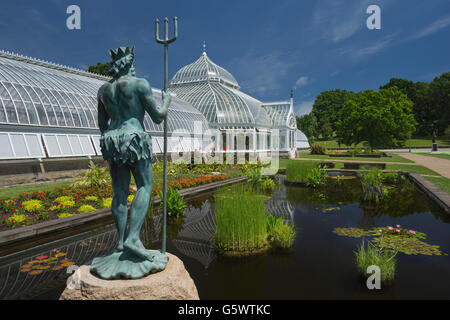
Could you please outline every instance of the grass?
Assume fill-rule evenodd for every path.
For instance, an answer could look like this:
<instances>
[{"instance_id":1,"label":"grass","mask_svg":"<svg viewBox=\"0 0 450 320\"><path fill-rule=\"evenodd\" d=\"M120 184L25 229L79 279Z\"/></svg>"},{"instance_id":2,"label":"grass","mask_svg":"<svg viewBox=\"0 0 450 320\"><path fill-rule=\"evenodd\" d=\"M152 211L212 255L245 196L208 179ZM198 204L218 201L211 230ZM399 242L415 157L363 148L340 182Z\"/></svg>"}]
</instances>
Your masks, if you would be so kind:
<instances>
[{"instance_id":1,"label":"grass","mask_svg":"<svg viewBox=\"0 0 450 320\"><path fill-rule=\"evenodd\" d=\"M0 189L0 199L4 200L9 199L13 199L19 197L20 194L26 192L30 193L34 191L50 190L55 188L57 187L61 187L69 185L73 183L73 181L64 181L62 182L55 182L43 184L16 187Z\"/></svg>"},{"instance_id":2,"label":"grass","mask_svg":"<svg viewBox=\"0 0 450 320\"><path fill-rule=\"evenodd\" d=\"M431 150L432 142L431 137L415 137L411 139L411 147L415 148L424 147L429 147ZM343 144L339 146L336 140L329 140L325 141L317 140L313 142L324 146L327 148L351 148L355 146L350 146ZM443 146L450 146L450 138L448 137L437 138L436 141L437 144ZM409 143L409 139L406 139L401 147L408 148L410 144ZM363 143L361 143L356 146L363 147ZM385 148L390 148L389 146ZM379 148L382 149L384 148Z\"/></svg>"},{"instance_id":3,"label":"grass","mask_svg":"<svg viewBox=\"0 0 450 320\"><path fill-rule=\"evenodd\" d=\"M365 277L367 277L367 267L374 265L379 267L381 272L380 277L381 281L392 280L394 279L396 266L396 253L389 250L384 249L380 249L376 247L369 241L366 247L365 245L364 239L358 250L355 254L356 262L359 272Z\"/></svg>"},{"instance_id":4,"label":"grass","mask_svg":"<svg viewBox=\"0 0 450 320\"><path fill-rule=\"evenodd\" d=\"M439 176L441 175L432 170L426 167L419 165L412 165L392 164L387 164L386 167L387 170L392 170L399 171L416 173L426 175L430 175Z\"/></svg>"},{"instance_id":5,"label":"grass","mask_svg":"<svg viewBox=\"0 0 450 320\"><path fill-rule=\"evenodd\" d=\"M286 168L286 180L291 182L306 183L307 181L307 177L311 170L318 167L319 161L304 161L292 160L287 163Z\"/></svg>"},{"instance_id":6,"label":"grass","mask_svg":"<svg viewBox=\"0 0 450 320\"><path fill-rule=\"evenodd\" d=\"M445 191L449 193L450 193L450 179L440 176L442 177L432 177L426 176L425 178L439 187Z\"/></svg>"},{"instance_id":7,"label":"grass","mask_svg":"<svg viewBox=\"0 0 450 320\"><path fill-rule=\"evenodd\" d=\"M448 160L450 160L450 153L431 154L430 153L422 152L413 152L416 154L432 157L437 158Z\"/></svg>"},{"instance_id":8,"label":"grass","mask_svg":"<svg viewBox=\"0 0 450 320\"><path fill-rule=\"evenodd\" d=\"M414 162L408 159L407 159L395 154L392 154L392 157L371 158L359 157L351 157L353 156L335 158L328 155L312 155L307 153L303 153L298 156L301 158L319 159L330 160L343 160L362 161L383 162L397 162L408 163L412 163Z\"/></svg>"},{"instance_id":9,"label":"grass","mask_svg":"<svg viewBox=\"0 0 450 320\"><path fill-rule=\"evenodd\" d=\"M223 252L240 252L245 253L265 248L267 244L266 217L263 197L247 189L244 185L239 184L223 190L215 195L216 213L216 223L217 227L215 237L215 244L218 249Z\"/></svg>"}]
</instances>

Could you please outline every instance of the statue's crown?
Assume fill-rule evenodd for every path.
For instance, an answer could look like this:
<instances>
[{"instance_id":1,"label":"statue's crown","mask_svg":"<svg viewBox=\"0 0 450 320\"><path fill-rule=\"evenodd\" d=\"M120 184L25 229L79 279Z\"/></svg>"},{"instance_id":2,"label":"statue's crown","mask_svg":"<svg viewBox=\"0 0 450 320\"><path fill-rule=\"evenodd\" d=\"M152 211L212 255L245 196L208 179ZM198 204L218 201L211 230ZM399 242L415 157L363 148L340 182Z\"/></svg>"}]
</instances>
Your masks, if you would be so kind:
<instances>
[{"instance_id":1,"label":"statue's crown","mask_svg":"<svg viewBox=\"0 0 450 320\"><path fill-rule=\"evenodd\" d=\"M125 47L123 46L116 49L111 49L109 52L110 55L113 61L120 59L130 54L134 56L134 46L130 47Z\"/></svg>"}]
</instances>

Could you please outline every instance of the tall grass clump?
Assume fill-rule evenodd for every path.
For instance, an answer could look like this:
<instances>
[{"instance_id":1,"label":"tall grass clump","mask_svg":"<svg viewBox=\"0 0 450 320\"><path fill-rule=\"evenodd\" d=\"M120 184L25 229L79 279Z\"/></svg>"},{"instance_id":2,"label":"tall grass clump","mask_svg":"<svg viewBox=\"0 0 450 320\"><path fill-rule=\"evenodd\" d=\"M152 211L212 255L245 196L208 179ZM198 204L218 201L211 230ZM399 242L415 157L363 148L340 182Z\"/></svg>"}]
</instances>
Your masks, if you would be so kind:
<instances>
[{"instance_id":1,"label":"tall grass clump","mask_svg":"<svg viewBox=\"0 0 450 320\"><path fill-rule=\"evenodd\" d=\"M382 170L378 168L371 168L370 170L363 172L359 173L359 177L361 182L363 193L363 201L373 201L377 202L384 197L384 192L382 174Z\"/></svg>"},{"instance_id":2,"label":"tall grass clump","mask_svg":"<svg viewBox=\"0 0 450 320\"><path fill-rule=\"evenodd\" d=\"M235 185L229 189L216 193L215 197L216 211L216 225L215 244L218 249L223 252L250 252L267 247L266 219L264 202L262 197L248 189L243 185Z\"/></svg>"},{"instance_id":3,"label":"tall grass clump","mask_svg":"<svg viewBox=\"0 0 450 320\"><path fill-rule=\"evenodd\" d=\"M363 276L367 276L367 268L372 265L375 265L379 267L381 272L381 281L389 281L394 279L396 266L396 259L395 257L397 253L391 250L377 247L368 241L367 247L365 243L364 239L363 242L355 253L356 263L359 271Z\"/></svg>"},{"instance_id":4,"label":"tall grass clump","mask_svg":"<svg viewBox=\"0 0 450 320\"><path fill-rule=\"evenodd\" d=\"M286 168L286 180L290 182L305 183L308 181L308 176L311 172L313 170L317 168L320 163L315 161L310 161L292 160L287 163Z\"/></svg>"},{"instance_id":5,"label":"tall grass clump","mask_svg":"<svg viewBox=\"0 0 450 320\"><path fill-rule=\"evenodd\" d=\"M288 223L284 222L282 217L275 218L274 216L268 215L266 219L266 223L269 241L276 247L284 249L288 249L292 247L293 241L294 243L296 233L294 227Z\"/></svg>"}]
</instances>

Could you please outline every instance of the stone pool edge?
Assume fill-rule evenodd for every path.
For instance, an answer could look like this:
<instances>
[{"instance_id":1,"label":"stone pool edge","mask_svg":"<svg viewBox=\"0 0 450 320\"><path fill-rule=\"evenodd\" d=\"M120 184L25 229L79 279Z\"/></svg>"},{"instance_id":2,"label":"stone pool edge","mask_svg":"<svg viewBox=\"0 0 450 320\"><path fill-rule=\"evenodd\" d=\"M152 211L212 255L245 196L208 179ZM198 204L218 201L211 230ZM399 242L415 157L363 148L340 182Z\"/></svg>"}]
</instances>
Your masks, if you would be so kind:
<instances>
[{"instance_id":1,"label":"stone pool edge","mask_svg":"<svg viewBox=\"0 0 450 320\"><path fill-rule=\"evenodd\" d=\"M103 208L95 211L76 215L61 219L56 219L35 224L15 229L0 232L0 245L9 244L23 240L27 240L33 237L43 235L52 232L63 230L72 227L78 226L110 216L111 212L110 208ZM215 189L219 187L247 180L247 176L238 177L210 183L180 190L180 195L184 197ZM159 204L161 201L159 197L155 195L154 204Z\"/></svg>"},{"instance_id":2,"label":"stone pool edge","mask_svg":"<svg viewBox=\"0 0 450 320\"><path fill-rule=\"evenodd\" d=\"M448 214L450 214L450 194L440 188L430 181L425 178L421 175L416 173L405 173L412 183L415 185L423 192L434 202Z\"/></svg>"}]
</instances>

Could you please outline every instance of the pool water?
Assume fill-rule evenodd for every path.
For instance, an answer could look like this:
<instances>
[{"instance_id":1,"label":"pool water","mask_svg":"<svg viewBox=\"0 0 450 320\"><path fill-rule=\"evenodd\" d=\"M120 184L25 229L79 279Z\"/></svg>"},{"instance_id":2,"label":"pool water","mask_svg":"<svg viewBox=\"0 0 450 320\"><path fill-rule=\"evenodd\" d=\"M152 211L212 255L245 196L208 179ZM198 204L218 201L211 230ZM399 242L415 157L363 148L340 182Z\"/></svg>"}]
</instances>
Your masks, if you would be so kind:
<instances>
[{"instance_id":1,"label":"pool water","mask_svg":"<svg viewBox=\"0 0 450 320\"><path fill-rule=\"evenodd\" d=\"M284 186L281 176L281 186L266 203L266 213L282 217L294 225L297 233L292 249L286 252L271 251L251 257L229 258L218 256L214 250L215 217L213 196L209 195L190 202L181 225L168 225L167 251L180 257L196 285L201 299L448 299L450 295L450 257L446 255L438 256L410 255L399 253L395 279L391 285L383 285L380 290L367 290L364 278L358 273L354 260L354 252L361 243L361 238L340 237L332 232L335 227L355 227L367 229L379 226L396 225L426 233L426 243L438 245L444 253L450 253L450 217L432 203L407 180L390 189L387 200L377 208L360 205L362 193L359 181L355 179L343 180L330 179L326 186L316 189ZM65 266L89 263L96 256L103 255L114 249L117 242L117 235L113 225L108 225L24 251L0 259L0 299L57 299L64 289L68 274ZM161 215L154 215L146 221L142 234L143 241L148 248L158 248L160 244ZM54 249L59 250L61 256L48 263L39 263L56 255ZM328 211L323 208L340 208Z\"/></svg>"}]
</instances>

